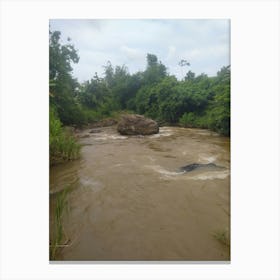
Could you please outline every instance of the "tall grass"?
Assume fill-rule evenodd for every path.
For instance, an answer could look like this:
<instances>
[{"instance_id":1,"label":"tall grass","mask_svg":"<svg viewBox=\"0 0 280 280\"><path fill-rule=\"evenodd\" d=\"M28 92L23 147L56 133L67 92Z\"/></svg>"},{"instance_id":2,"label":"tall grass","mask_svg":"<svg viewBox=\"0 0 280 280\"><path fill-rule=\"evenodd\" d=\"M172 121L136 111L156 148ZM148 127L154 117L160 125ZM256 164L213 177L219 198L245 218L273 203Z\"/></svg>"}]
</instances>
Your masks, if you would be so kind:
<instances>
[{"instance_id":1,"label":"tall grass","mask_svg":"<svg viewBox=\"0 0 280 280\"><path fill-rule=\"evenodd\" d=\"M65 189L61 192L57 193L55 199L54 204L54 208L52 211L53 218L53 222L51 227L50 229L51 233L50 252L50 259L55 261L59 248L63 247L63 244L62 244L65 234L63 229L63 225L62 220L63 214L67 205L67 200L66 198L70 188L66 188L68 189Z\"/></svg>"},{"instance_id":2,"label":"tall grass","mask_svg":"<svg viewBox=\"0 0 280 280\"><path fill-rule=\"evenodd\" d=\"M62 162L78 158L80 149L80 145L78 144L73 136L65 131L64 130L60 121L56 115L55 111L52 107L50 111L49 134L49 145L50 161L50 165L53 165Z\"/></svg>"}]
</instances>

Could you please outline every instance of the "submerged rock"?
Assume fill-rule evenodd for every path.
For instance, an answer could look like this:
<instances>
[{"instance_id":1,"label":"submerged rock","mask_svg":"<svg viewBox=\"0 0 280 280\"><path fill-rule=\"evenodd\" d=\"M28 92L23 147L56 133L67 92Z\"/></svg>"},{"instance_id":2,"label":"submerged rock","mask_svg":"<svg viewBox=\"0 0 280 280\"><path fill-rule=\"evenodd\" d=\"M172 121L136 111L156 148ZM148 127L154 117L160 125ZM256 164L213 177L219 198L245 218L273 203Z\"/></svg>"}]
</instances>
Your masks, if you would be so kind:
<instances>
[{"instance_id":1,"label":"submerged rock","mask_svg":"<svg viewBox=\"0 0 280 280\"><path fill-rule=\"evenodd\" d=\"M89 134L85 134L78 137L81 138L87 138L91 136Z\"/></svg>"},{"instance_id":2,"label":"submerged rock","mask_svg":"<svg viewBox=\"0 0 280 280\"><path fill-rule=\"evenodd\" d=\"M185 165L187 166L180 167L180 171L189 172L190 172L197 169L206 168L216 168L220 169L222 168L223 170L223 167L219 166L215 165L217 164L211 163L206 164L192 163L194 164Z\"/></svg>"},{"instance_id":3,"label":"submerged rock","mask_svg":"<svg viewBox=\"0 0 280 280\"><path fill-rule=\"evenodd\" d=\"M103 131L100 129L91 129L93 130L89 131L89 133L99 133Z\"/></svg>"},{"instance_id":4,"label":"submerged rock","mask_svg":"<svg viewBox=\"0 0 280 280\"><path fill-rule=\"evenodd\" d=\"M135 115L132 114L128 115L123 115L117 127L118 132L123 135L148 135L155 134L159 132L159 127L157 122L151 119L145 117L141 115Z\"/></svg>"}]
</instances>

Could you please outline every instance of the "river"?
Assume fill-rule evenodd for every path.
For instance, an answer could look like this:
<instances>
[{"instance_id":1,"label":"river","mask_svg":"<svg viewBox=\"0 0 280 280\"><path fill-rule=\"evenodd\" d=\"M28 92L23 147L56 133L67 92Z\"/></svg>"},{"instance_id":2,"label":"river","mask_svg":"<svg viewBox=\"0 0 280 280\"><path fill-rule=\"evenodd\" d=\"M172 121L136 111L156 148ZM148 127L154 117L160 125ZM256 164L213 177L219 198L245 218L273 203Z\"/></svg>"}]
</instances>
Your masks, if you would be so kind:
<instances>
[{"instance_id":1,"label":"river","mask_svg":"<svg viewBox=\"0 0 280 280\"><path fill-rule=\"evenodd\" d=\"M67 208L63 216L63 227L66 245L62 246L56 259L61 260L152 260L201 261L230 260L229 246L225 245L213 236L218 232L229 232L230 228L230 140L208 130L173 127L161 127L159 134L148 136L120 136L115 127L108 127L94 133L84 129L79 135L82 146L80 159L72 162L55 166L50 169L50 204L52 204L57 192L70 185L71 189L67 196ZM190 172L181 172L180 167L194 163L208 164L213 162L216 166L197 169ZM49 224L52 225L52 212Z\"/></svg>"}]
</instances>

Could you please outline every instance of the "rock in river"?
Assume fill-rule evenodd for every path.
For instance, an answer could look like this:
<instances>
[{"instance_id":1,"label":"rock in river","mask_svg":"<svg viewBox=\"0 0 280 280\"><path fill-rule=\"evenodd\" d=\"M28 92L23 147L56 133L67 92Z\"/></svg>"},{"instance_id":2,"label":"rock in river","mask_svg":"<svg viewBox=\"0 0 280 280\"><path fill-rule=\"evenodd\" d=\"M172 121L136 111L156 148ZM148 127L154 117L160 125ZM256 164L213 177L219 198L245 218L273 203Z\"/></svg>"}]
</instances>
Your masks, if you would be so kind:
<instances>
[{"instance_id":1,"label":"rock in river","mask_svg":"<svg viewBox=\"0 0 280 280\"><path fill-rule=\"evenodd\" d=\"M208 168L206 169L214 168L219 169L223 169L225 168L221 166L217 166L217 165L213 163L202 164L196 163L192 163L194 164L185 165L187 166L180 167L180 171L189 172L190 172L197 169L205 169Z\"/></svg>"},{"instance_id":2,"label":"rock in river","mask_svg":"<svg viewBox=\"0 0 280 280\"><path fill-rule=\"evenodd\" d=\"M141 115L127 114L128 115L123 115L118 125L117 129L120 134L125 135L148 135L155 134L159 132L159 127L157 123L153 120L145 117Z\"/></svg>"},{"instance_id":3,"label":"rock in river","mask_svg":"<svg viewBox=\"0 0 280 280\"><path fill-rule=\"evenodd\" d=\"M89 133L99 133L103 131L99 129L91 129L93 130L89 131Z\"/></svg>"}]
</instances>

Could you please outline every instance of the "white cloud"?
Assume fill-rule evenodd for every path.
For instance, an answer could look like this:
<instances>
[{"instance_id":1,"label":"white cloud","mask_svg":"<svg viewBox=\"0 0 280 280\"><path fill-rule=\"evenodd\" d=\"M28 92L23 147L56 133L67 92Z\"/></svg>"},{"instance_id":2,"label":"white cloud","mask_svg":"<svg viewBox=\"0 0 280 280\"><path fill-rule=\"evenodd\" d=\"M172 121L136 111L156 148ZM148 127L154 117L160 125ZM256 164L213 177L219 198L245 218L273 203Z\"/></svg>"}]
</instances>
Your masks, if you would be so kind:
<instances>
[{"instance_id":1,"label":"white cloud","mask_svg":"<svg viewBox=\"0 0 280 280\"><path fill-rule=\"evenodd\" d=\"M176 47L172 45L168 47L168 51L166 59L168 61L173 60L176 56Z\"/></svg>"},{"instance_id":2,"label":"white cloud","mask_svg":"<svg viewBox=\"0 0 280 280\"><path fill-rule=\"evenodd\" d=\"M146 65L146 54L151 53L156 54L159 60L166 65L169 70L170 74L174 74L180 78L181 76L181 70L177 63L182 59L188 60L191 64L190 69L198 75L203 72L209 75L214 75L221 67L229 64L229 20L50 20L51 30L60 30L65 43L67 37L72 38L72 42L79 51L80 61L78 65L73 65L74 70L74 74L80 81L88 79L96 72L100 75L104 72L102 67L109 59L114 66L125 64L131 73L145 69Z\"/></svg>"},{"instance_id":3,"label":"white cloud","mask_svg":"<svg viewBox=\"0 0 280 280\"><path fill-rule=\"evenodd\" d=\"M139 58L143 59L141 58L145 57L145 54L141 50L133 48L130 48L124 45L123 44L120 48L121 52L130 59L135 60L139 59Z\"/></svg>"}]
</instances>

